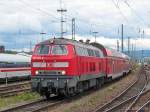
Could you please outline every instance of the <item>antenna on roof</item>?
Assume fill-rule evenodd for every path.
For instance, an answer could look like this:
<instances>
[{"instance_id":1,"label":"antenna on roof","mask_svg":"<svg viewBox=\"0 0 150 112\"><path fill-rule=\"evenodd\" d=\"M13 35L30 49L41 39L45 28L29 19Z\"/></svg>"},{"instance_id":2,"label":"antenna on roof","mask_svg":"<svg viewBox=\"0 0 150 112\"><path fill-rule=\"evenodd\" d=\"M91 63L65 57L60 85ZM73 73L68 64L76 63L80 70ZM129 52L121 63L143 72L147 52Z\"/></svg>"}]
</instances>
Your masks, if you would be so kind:
<instances>
[{"instance_id":1,"label":"antenna on roof","mask_svg":"<svg viewBox=\"0 0 150 112\"><path fill-rule=\"evenodd\" d=\"M94 31L96 32L93 32L95 39L95 43L96 41L96 40L98 32Z\"/></svg>"},{"instance_id":2,"label":"antenna on roof","mask_svg":"<svg viewBox=\"0 0 150 112\"><path fill-rule=\"evenodd\" d=\"M86 41L86 44L89 44L90 42L90 40L88 38Z\"/></svg>"},{"instance_id":3,"label":"antenna on roof","mask_svg":"<svg viewBox=\"0 0 150 112\"><path fill-rule=\"evenodd\" d=\"M83 42L82 38L81 40L78 41L82 43L83 43Z\"/></svg>"},{"instance_id":4,"label":"antenna on roof","mask_svg":"<svg viewBox=\"0 0 150 112\"><path fill-rule=\"evenodd\" d=\"M75 18L72 18L72 40L75 40Z\"/></svg>"}]
</instances>

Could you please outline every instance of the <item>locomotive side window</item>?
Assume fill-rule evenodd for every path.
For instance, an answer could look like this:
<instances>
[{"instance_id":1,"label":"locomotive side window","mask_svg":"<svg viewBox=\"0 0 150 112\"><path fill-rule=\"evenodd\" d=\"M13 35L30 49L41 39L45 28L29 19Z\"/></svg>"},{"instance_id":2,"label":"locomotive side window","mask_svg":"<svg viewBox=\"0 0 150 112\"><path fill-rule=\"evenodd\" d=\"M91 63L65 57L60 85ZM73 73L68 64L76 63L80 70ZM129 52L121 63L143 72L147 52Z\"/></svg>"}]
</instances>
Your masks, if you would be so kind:
<instances>
[{"instance_id":1,"label":"locomotive side window","mask_svg":"<svg viewBox=\"0 0 150 112\"><path fill-rule=\"evenodd\" d=\"M77 46L76 47L76 53L81 56L82 54L81 48Z\"/></svg>"},{"instance_id":2,"label":"locomotive side window","mask_svg":"<svg viewBox=\"0 0 150 112\"><path fill-rule=\"evenodd\" d=\"M46 45L41 45L39 46L38 46L35 52L35 54L49 54L50 46Z\"/></svg>"},{"instance_id":3,"label":"locomotive side window","mask_svg":"<svg viewBox=\"0 0 150 112\"><path fill-rule=\"evenodd\" d=\"M80 56L88 56L99 57L103 57L103 53L99 51L94 50L81 47L76 46L75 49L76 49L76 53Z\"/></svg>"},{"instance_id":4,"label":"locomotive side window","mask_svg":"<svg viewBox=\"0 0 150 112\"><path fill-rule=\"evenodd\" d=\"M83 48L83 50L84 56L88 56L88 53L86 48Z\"/></svg>"},{"instance_id":5,"label":"locomotive side window","mask_svg":"<svg viewBox=\"0 0 150 112\"><path fill-rule=\"evenodd\" d=\"M76 51L79 56L88 56L88 54L87 49L80 47L76 46Z\"/></svg>"},{"instance_id":6,"label":"locomotive side window","mask_svg":"<svg viewBox=\"0 0 150 112\"><path fill-rule=\"evenodd\" d=\"M95 56L94 53L94 51L90 49L86 50L88 51L89 56Z\"/></svg>"},{"instance_id":7,"label":"locomotive side window","mask_svg":"<svg viewBox=\"0 0 150 112\"><path fill-rule=\"evenodd\" d=\"M52 54L55 55L67 55L68 53L67 46L63 45L56 45L52 46Z\"/></svg>"},{"instance_id":8,"label":"locomotive side window","mask_svg":"<svg viewBox=\"0 0 150 112\"><path fill-rule=\"evenodd\" d=\"M101 51L99 51L101 57L104 57L103 52Z\"/></svg>"},{"instance_id":9,"label":"locomotive side window","mask_svg":"<svg viewBox=\"0 0 150 112\"><path fill-rule=\"evenodd\" d=\"M96 58L97 57L101 57L100 54L100 52L99 51L95 51Z\"/></svg>"}]
</instances>

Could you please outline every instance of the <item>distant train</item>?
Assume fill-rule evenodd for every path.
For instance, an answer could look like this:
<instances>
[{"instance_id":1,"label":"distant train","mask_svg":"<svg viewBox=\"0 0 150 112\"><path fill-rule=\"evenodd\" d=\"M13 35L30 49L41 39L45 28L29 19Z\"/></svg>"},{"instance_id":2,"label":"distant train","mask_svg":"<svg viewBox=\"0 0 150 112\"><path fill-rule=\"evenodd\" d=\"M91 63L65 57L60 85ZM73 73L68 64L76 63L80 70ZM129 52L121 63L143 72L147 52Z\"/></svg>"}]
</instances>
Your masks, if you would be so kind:
<instances>
[{"instance_id":1,"label":"distant train","mask_svg":"<svg viewBox=\"0 0 150 112\"><path fill-rule=\"evenodd\" d=\"M29 55L22 53L16 54L12 54L0 53L0 83L6 82L5 81L7 77L8 79L8 81L18 81L24 79L30 79L31 73L31 55Z\"/></svg>"},{"instance_id":2,"label":"distant train","mask_svg":"<svg viewBox=\"0 0 150 112\"><path fill-rule=\"evenodd\" d=\"M25 53L12 54L0 53L0 68L12 68L16 67L14 68L19 67L30 67L31 63L31 55L23 54Z\"/></svg>"},{"instance_id":3,"label":"distant train","mask_svg":"<svg viewBox=\"0 0 150 112\"><path fill-rule=\"evenodd\" d=\"M114 79L124 75L128 73L131 69L130 62L130 58L126 55L117 51L109 49L98 43L86 43L80 42L73 40L61 38L56 38L58 39L51 39L40 43L35 46L34 52L32 56L31 63L32 85L32 89L45 96L46 96L48 99L51 94L62 95L70 96L88 89L92 87L100 87L105 81Z\"/></svg>"}]
</instances>

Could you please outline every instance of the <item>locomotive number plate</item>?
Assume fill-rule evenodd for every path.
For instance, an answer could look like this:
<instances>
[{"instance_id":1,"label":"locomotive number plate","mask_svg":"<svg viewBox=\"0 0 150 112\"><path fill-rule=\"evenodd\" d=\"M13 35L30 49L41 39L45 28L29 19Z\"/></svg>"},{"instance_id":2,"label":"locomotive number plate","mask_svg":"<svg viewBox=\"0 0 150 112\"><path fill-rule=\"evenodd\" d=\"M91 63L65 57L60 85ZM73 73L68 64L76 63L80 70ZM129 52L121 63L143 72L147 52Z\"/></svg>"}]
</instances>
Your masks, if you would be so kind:
<instances>
[{"instance_id":1,"label":"locomotive number plate","mask_svg":"<svg viewBox=\"0 0 150 112\"><path fill-rule=\"evenodd\" d=\"M52 63L47 63L47 67L52 67Z\"/></svg>"}]
</instances>

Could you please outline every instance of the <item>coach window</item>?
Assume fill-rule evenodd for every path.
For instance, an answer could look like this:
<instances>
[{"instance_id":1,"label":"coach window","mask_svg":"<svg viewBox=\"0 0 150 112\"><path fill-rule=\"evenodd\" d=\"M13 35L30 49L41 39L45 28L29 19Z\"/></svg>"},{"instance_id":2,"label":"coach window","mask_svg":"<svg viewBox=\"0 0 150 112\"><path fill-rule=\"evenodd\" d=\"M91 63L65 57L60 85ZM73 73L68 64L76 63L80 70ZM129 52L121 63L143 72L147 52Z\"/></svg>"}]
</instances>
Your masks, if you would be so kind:
<instances>
[{"instance_id":1,"label":"coach window","mask_svg":"<svg viewBox=\"0 0 150 112\"><path fill-rule=\"evenodd\" d=\"M63 45L54 45L52 48L52 54L55 55L67 55L68 53L67 46Z\"/></svg>"}]
</instances>

